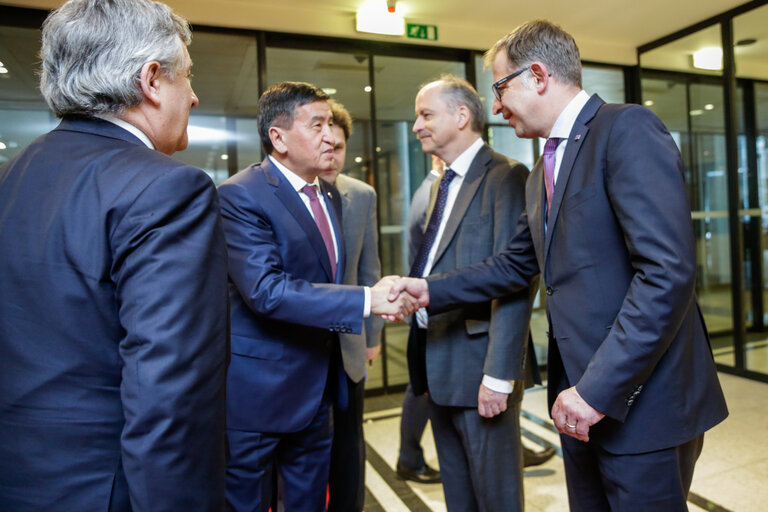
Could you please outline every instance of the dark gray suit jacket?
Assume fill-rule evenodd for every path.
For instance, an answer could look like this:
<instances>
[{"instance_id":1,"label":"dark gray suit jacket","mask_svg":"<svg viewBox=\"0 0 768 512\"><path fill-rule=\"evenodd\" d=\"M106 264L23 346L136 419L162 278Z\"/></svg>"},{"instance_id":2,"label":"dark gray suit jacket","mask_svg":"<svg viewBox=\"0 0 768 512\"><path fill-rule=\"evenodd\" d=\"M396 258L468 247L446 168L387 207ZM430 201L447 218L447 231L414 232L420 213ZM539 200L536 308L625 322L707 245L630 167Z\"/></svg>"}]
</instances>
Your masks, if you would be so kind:
<instances>
[{"instance_id":1,"label":"dark gray suit jacket","mask_svg":"<svg viewBox=\"0 0 768 512\"><path fill-rule=\"evenodd\" d=\"M526 186L527 214L521 215L516 234L502 254L454 274L428 278L433 309L440 311L463 303L481 301L526 286L531 277L542 271L547 291L547 310L550 322L549 378L550 406L563 386L572 384L592 407L608 416L590 430L590 439L612 453L641 453L680 445L722 421L728 415L703 319L695 297L696 254L690 212L683 180L683 163L675 143L661 121L648 109L635 105L608 105L594 95L581 111L569 137L553 195L553 202L546 231L543 214L543 163L536 164Z\"/></svg>"},{"instance_id":2,"label":"dark gray suit jacket","mask_svg":"<svg viewBox=\"0 0 768 512\"><path fill-rule=\"evenodd\" d=\"M378 249L377 207L375 190L367 184L354 178L341 174L337 178L335 185L341 195L342 215L342 228L345 244L345 266L342 284L372 286L380 279L381 271ZM365 377L366 348L378 346L384 321L376 316L372 315L363 322L363 332L358 335L342 332L339 337L344 368L352 382L359 382Z\"/></svg>"},{"instance_id":3,"label":"dark gray suit jacket","mask_svg":"<svg viewBox=\"0 0 768 512\"><path fill-rule=\"evenodd\" d=\"M427 380L432 400L441 405L477 408L478 390L484 374L507 380L524 380L526 355L532 300L529 290L525 289L499 299L484 302L438 314L430 314L427 331L426 362ZM507 244L514 232L516 221L525 208L524 189L528 171L524 165L494 152L485 144L477 153L464 179L440 240L431 273L438 273L458 268L480 261L501 251ZM432 184L429 214L434 206L439 180Z\"/></svg>"}]
</instances>

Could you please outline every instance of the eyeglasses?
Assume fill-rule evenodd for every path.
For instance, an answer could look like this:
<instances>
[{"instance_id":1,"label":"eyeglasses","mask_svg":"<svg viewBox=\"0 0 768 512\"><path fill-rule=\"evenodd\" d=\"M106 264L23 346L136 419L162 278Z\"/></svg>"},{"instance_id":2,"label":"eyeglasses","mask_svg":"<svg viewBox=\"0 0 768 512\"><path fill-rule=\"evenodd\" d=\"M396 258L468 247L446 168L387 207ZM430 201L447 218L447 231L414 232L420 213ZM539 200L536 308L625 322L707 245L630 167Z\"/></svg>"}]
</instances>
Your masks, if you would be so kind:
<instances>
[{"instance_id":1,"label":"eyeglasses","mask_svg":"<svg viewBox=\"0 0 768 512\"><path fill-rule=\"evenodd\" d=\"M528 69L530 68L526 67L512 73L492 84L492 89L497 100L501 102L502 89L501 91L500 86L513 79Z\"/></svg>"}]
</instances>

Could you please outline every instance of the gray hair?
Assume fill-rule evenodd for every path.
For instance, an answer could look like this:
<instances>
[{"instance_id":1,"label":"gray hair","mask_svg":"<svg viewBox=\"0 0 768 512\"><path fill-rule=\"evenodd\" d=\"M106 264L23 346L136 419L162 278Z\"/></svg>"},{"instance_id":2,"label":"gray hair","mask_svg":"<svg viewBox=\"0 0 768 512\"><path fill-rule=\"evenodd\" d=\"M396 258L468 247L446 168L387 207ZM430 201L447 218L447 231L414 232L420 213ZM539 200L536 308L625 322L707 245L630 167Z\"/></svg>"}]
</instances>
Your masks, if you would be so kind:
<instances>
[{"instance_id":1,"label":"gray hair","mask_svg":"<svg viewBox=\"0 0 768 512\"><path fill-rule=\"evenodd\" d=\"M497 53L503 49L511 66L520 67L526 67L536 61L544 63L555 78L564 83L581 87L582 83L582 67L578 48L572 36L566 32L559 26L546 20L533 20L518 27L495 43L485 54L485 67L492 65Z\"/></svg>"},{"instance_id":2,"label":"gray hair","mask_svg":"<svg viewBox=\"0 0 768 512\"><path fill-rule=\"evenodd\" d=\"M474 133L482 134L485 122L485 115L482 102L475 88L466 80L451 74L443 74L436 83L441 93L443 99L450 109L453 111L464 105L470 112L470 128Z\"/></svg>"},{"instance_id":3,"label":"gray hair","mask_svg":"<svg viewBox=\"0 0 768 512\"><path fill-rule=\"evenodd\" d=\"M184 47L191 43L191 31L188 22L174 13L167 5L149 0L70 0L50 14L43 24L41 56L42 64L40 90L49 106L57 116L76 115L114 114L140 104L144 98L140 85L140 74L144 63L158 61L162 72L173 80L184 63Z\"/></svg>"}]
</instances>

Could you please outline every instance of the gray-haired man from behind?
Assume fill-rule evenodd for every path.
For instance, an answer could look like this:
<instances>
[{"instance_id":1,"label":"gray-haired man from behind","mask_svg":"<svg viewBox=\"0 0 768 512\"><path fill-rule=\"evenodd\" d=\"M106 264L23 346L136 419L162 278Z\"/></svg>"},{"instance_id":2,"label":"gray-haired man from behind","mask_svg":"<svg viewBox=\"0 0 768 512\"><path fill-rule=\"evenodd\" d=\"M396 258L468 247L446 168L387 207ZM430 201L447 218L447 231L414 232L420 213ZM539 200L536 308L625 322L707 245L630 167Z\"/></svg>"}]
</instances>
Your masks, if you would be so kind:
<instances>
[{"instance_id":1,"label":"gray-haired man from behind","mask_svg":"<svg viewBox=\"0 0 768 512\"><path fill-rule=\"evenodd\" d=\"M215 186L203 172L167 156L186 148L189 111L199 103L188 80L191 63L186 47L192 37L187 23L164 4L147 0L71 0L50 15L43 26L41 92L62 123L0 168L0 291L0 511L215 511L223 509L226 446L224 397L228 329L226 255Z\"/></svg>"}]
</instances>

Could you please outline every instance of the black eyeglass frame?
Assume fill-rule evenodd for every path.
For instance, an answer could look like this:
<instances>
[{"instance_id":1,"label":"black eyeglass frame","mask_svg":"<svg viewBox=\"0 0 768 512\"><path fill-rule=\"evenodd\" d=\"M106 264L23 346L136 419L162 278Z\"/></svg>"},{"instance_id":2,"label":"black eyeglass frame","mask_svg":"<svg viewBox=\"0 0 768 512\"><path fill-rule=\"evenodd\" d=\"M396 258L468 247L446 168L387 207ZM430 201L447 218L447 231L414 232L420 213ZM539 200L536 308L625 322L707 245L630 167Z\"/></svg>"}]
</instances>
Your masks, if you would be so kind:
<instances>
[{"instance_id":1,"label":"black eyeglass frame","mask_svg":"<svg viewBox=\"0 0 768 512\"><path fill-rule=\"evenodd\" d=\"M509 81L513 79L521 74L529 68L525 67L506 76L491 85L495 98L499 101L501 101L501 96L502 92L499 87Z\"/></svg>"}]
</instances>

